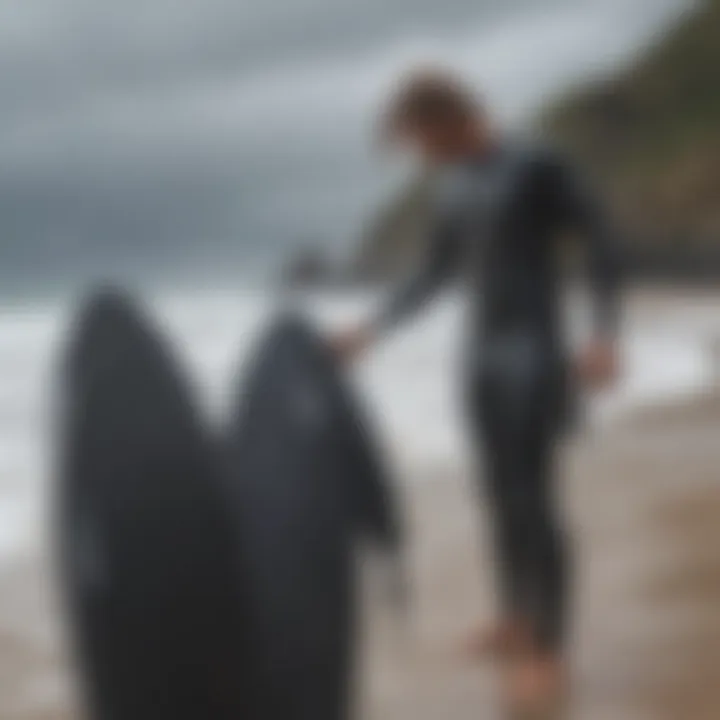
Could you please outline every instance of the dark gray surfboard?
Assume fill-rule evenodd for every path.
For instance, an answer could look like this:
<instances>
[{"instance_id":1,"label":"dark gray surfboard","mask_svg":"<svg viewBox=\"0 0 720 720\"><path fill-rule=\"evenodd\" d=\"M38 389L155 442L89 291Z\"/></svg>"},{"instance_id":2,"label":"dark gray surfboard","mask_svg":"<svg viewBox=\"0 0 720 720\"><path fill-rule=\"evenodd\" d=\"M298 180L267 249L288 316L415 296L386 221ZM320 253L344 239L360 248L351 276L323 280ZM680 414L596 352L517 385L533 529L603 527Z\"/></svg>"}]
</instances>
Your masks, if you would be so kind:
<instances>
[{"instance_id":1,"label":"dark gray surfboard","mask_svg":"<svg viewBox=\"0 0 720 720\"><path fill-rule=\"evenodd\" d=\"M236 412L228 438L229 481L238 513L238 529L248 572L249 604L252 631L251 642L257 670L257 720L342 720L349 715L353 671L357 544L360 537L371 538L391 552L398 550L401 536L397 505L365 418L325 346L304 321L292 316L280 316L263 340L239 389Z\"/></svg>"},{"instance_id":2,"label":"dark gray surfboard","mask_svg":"<svg viewBox=\"0 0 720 720\"><path fill-rule=\"evenodd\" d=\"M67 353L63 391L63 463L57 491L61 578L83 686L92 720L239 720L254 717L248 705L251 682L241 564L238 559L234 519L222 495L217 449L204 433L184 382L162 339L128 300L116 293L100 293L86 304Z\"/></svg>"}]
</instances>

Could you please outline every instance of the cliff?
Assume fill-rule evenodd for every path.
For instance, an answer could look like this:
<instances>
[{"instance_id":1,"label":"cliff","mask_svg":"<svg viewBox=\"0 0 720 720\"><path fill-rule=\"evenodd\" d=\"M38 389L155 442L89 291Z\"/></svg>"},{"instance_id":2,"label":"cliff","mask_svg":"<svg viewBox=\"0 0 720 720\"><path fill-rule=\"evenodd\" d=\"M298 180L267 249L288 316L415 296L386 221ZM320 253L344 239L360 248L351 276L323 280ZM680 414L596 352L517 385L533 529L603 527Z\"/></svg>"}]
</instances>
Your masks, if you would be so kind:
<instances>
[{"instance_id":1,"label":"cliff","mask_svg":"<svg viewBox=\"0 0 720 720\"><path fill-rule=\"evenodd\" d=\"M614 203L636 242L699 244L720 244L720 0L706 0L680 22L632 67L618 76L571 94L546 111L539 120L543 130L570 150L572 154L602 176L604 186L611 190Z\"/></svg>"}]
</instances>

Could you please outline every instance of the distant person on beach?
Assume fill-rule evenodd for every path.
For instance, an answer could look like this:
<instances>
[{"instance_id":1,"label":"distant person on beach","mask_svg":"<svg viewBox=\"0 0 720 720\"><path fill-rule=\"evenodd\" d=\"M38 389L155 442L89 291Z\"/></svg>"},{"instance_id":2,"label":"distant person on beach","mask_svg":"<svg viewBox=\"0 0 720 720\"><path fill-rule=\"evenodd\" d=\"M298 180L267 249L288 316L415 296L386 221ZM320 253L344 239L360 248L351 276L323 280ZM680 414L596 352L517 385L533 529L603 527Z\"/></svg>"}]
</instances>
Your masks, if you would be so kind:
<instances>
[{"instance_id":1,"label":"distant person on beach","mask_svg":"<svg viewBox=\"0 0 720 720\"><path fill-rule=\"evenodd\" d=\"M484 482L494 513L502 613L496 626L474 633L466 647L473 656L488 654L512 659L510 678L511 699L518 703L542 704L560 697L563 688L568 606L568 548L555 501L555 454L568 423L574 386L581 384L596 390L611 383L617 376L618 266L614 240L604 213L573 170L551 152L512 144L493 131L483 107L458 78L440 71L423 71L406 78L389 102L382 121L383 136L418 153L435 177L432 235L424 263L371 321L333 336L333 347L344 360L355 358L422 306L450 278L462 272L468 280L471 315L465 379L468 417L473 439L483 458ZM592 338L577 358L571 358L560 306L561 281L559 239L568 229L583 244L593 296Z\"/></svg>"}]
</instances>

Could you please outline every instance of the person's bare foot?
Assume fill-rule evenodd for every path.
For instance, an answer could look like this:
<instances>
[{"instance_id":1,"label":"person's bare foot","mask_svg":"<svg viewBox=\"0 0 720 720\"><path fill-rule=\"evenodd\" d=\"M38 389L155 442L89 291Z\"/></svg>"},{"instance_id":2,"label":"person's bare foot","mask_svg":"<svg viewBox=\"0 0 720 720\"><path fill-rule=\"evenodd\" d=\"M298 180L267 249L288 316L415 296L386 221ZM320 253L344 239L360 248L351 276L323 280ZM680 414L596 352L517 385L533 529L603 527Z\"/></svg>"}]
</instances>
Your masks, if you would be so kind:
<instances>
[{"instance_id":1,"label":"person's bare foot","mask_svg":"<svg viewBox=\"0 0 720 720\"><path fill-rule=\"evenodd\" d=\"M526 647L528 640L528 634L523 624L518 621L505 620L493 626L487 626L476 629L470 636L465 638L461 647L462 653L465 658L476 660L483 660L487 658L505 658L517 652L522 652Z\"/></svg>"},{"instance_id":2,"label":"person's bare foot","mask_svg":"<svg viewBox=\"0 0 720 720\"><path fill-rule=\"evenodd\" d=\"M551 654L533 652L517 658L509 672L508 700L511 706L521 717L540 718L553 713L562 705L566 688L566 678L564 664L559 657Z\"/></svg>"}]
</instances>

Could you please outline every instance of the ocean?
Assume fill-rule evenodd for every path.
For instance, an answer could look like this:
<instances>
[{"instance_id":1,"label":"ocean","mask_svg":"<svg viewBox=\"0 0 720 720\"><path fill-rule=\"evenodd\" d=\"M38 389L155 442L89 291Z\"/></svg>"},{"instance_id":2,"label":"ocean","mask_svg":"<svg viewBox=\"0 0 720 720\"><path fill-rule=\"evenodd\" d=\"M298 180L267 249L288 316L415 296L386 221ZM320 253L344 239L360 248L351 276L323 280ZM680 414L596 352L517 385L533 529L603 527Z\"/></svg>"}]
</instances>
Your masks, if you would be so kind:
<instances>
[{"instance_id":1,"label":"ocean","mask_svg":"<svg viewBox=\"0 0 720 720\"><path fill-rule=\"evenodd\" d=\"M43 549L48 503L52 486L53 406L63 341L72 328L73 306L59 303L0 310L0 567ZM387 340L351 373L378 422L389 455L399 475L409 482L418 481L432 469L465 467L469 455L463 430L456 367L460 357L461 302L452 294L440 300L434 309ZM651 303L635 302L631 307L623 336L623 380L611 393L590 403L590 429L616 420L636 408L703 392L714 380L713 344L720 335L720 299L671 298L658 309ZM179 296L166 295L148 300L149 309L176 350L194 383L200 409L211 423L221 423L234 385L242 375L242 365L269 319L282 303L265 292L204 293ZM293 307L300 305L326 332L370 313L377 299L368 293L321 293L291 298ZM582 334L582 312L576 312L578 335Z\"/></svg>"}]
</instances>

